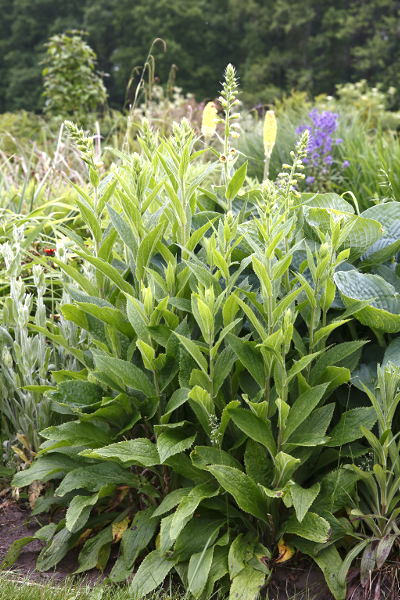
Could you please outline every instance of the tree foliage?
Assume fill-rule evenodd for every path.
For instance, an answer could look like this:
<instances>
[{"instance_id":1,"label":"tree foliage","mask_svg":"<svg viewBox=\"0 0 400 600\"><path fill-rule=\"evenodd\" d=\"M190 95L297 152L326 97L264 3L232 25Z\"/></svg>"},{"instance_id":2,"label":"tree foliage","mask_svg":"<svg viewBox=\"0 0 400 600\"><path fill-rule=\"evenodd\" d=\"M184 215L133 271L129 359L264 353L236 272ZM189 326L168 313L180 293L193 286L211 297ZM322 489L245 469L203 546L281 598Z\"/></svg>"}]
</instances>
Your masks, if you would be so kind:
<instances>
[{"instance_id":1,"label":"tree foliage","mask_svg":"<svg viewBox=\"0 0 400 600\"><path fill-rule=\"evenodd\" d=\"M99 68L110 74L108 85L112 104L119 106L123 103L126 85L133 67L143 63L152 40L158 36L166 40L168 49L165 56L159 50L157 74L165 83L171 64L178 66L178 82L185 90L194 92L199 99L211 98L223 67L229 60L237 66L250 102L268 102L277 92L294 88L310 91L314 94L333 91L335 84L367 78L371 83L381 82L387 87L394 84L400 61L398 23L400 9L396 0L379 0L367 3L360 0L327 0L322 3L316 0L247 0L136 0L89 0L64 2L44 0L0 0L3 15L0 27L0 47L4 60L1 69L0 110L23 108L37 110L41 105L39 60L48 37L74 27L83 28L89 32L88 42L99 56Z\"/></svg>"},{"instance_id":2,"label":"tree foliage","mask_svg":"<svg viewBox=\"0 0 400 600\"><path fill-rule=\"evenodd\" d=\"M46 45L47 51L43 61L44 65L43 74L44 81L45 111L57 115L67 116L71 115L77 118L91 112L106 101L107 95L101 76L95 70L96 54L84 40L80 31L73 30L66 33L52 36Z\"/></svg>"}]
</instances>

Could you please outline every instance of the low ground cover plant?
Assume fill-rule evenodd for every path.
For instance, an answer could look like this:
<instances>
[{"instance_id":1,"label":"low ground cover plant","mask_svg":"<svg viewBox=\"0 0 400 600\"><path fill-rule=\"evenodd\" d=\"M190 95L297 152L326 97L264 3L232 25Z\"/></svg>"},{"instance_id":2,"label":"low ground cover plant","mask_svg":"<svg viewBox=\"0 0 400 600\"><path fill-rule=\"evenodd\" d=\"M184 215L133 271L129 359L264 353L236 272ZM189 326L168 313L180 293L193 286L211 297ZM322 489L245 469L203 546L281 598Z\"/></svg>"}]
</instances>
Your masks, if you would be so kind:
<instances>
[{"instance_id":1,"label":"low ground cover plant","mask_svg":"<svg viewBox=\"0 0 400 600\"><path fill-rule=\"evenodd\" d=\"M2 566L10 567L25 544L36 538L44 542L36 567L44 571L54 568L70 549L79 546L79 572L109 566L113 583L132 579L129 592L138 599L156 590L170 574L177 575L189 596L205 600L217 589L226 590L231 598L254 599L267 584L274 566L290 558L297 549L311 557L322 570L335 600L345 599L347 571L355 557L362 553L361 584L368 586L368 573L381 566L397 543L397 458L398 403L397 344L391 337L400 330L397 265L399 211L397 202L379 204L361 212L355 203L334 193L302 193L310 145L308 128L298 138L275 180L251 180L238 148L240 130L235 70L228 66L220 100L223 112L209 106L202 141L187 119L173 125L171 133L162 137L144 120L138 140L139 153L115 151L115 161L106 173L96 154L92 139L71 122L65 125L87 169L88 182L83 186L70 182L77 211L55 229L54 255L46 264L46 276L64 284L56 303L63 325L41 314L31 320L29 340L46 340L68 357L62 368L54 368L43 399L55 422L41 431L43 441L31 466L16 473L12 485L22 488L45 482L45 491L33 498L34 516L50 512L51 522L11 547ZM265 164L269 163L276 134L276 122L270 113L264 132ZM30 393L44 395L43 380L29 386ZM61 255L57 250L61 239L68 240Z\"/></svg>"}]
</instances>

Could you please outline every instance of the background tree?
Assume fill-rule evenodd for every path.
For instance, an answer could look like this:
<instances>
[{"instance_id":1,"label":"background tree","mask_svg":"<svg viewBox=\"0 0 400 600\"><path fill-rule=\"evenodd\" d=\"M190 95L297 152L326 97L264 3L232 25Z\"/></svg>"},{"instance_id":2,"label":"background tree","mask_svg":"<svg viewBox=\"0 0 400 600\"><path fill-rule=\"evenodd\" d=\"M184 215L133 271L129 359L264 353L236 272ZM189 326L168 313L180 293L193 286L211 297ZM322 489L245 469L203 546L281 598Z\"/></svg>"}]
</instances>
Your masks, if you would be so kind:
<instances>
[{"instance_id":1,"label":"background tree","mask_svg":"<svg viewBox=\"0 0 400 600\"><path fill-rule=\"evenodd\" d=\"M83 28L89 32L88 42L98 56L100 69L110 74L107 83L111 106L122 108L126 86L133 67L142 64L154 38L161 37L167 42L167 54L157 54L157 74L165 84L171 64L177 64L177 82L184 90L195 93L198 99L210 99L225 65L229 62L235 63L241 78L245 98L249 103L270 102L275 95L294 88L307 91L313 94L333 92L336 84L367 78L370 84L381 82L385 87L396 86L400 63L400 3L396 0L323 0L202 0L42 0L0 0L2 15L0 26L0 50L4 59L0 69L0 110L28 109L39 110L41 106L41 85L39 64L45 43L49 36L74 28Z\"/></svg>"},{"instance_id":2,"label":"background tree","mask_svg":"<svg viewBox=\"0 0 400 600\"><path fill-rule=\"evenodd\" d=\"M95 70L96 55L92 48L82 39L83 31L73 30L66 33L52 36L46 46L47 50L43 62L45 66L43 70L44 83L45 111L55 115L70 116L81 120L86 115L94 111L106 101L107 93L101 77Z\"/></svg>"}]
</instances>

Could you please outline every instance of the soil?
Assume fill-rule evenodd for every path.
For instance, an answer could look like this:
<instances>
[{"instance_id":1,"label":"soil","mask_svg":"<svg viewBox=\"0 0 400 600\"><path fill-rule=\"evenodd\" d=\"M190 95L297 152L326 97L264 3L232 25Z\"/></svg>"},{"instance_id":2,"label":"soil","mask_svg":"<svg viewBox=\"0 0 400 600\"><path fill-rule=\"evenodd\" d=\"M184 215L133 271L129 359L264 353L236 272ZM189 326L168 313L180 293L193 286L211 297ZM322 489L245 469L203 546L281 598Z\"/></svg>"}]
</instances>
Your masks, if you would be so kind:
<instances>
[{"instance_id":1,"label":"soil","mask_svg":"<svg viewBox=\"0 0 400 600\"><path fill-rule=\"evenodd\" d=\"M276 567L268 587L268 600L286 600L295 596L296 600L334 600L324 581L322 573L307 557L295 556L290 562ZM29 506L10 499L0 498L0 563L12 542L23 537L30 536L42 525L34 518L30 516ZM35 563L42 546L41 541L34 541L24 547L12 570L33 582L60 582L72 575L77 568L77 552L71 551L57 566L56 570L43 573L35 571ZM359 583L359 569L353 569L350 573L349 579L348 600L376 600L389 599L398 600L400 596L398 583L399 563L388 566L385 579L378 583L379 593L374 584L369 591L361 589ZM84 579L86 583L94 583L103 577L96 569L85 574Z\"/></svg>"},{"instance_id":2,"label":"soil","mask_svg":"<svg viewBox=\"0 0 400 600\"><path fill-rule=\"evenodd\" d=\"M12 542L23 537L32 536L41 525L36 519L30 516L30 509L22 503L18 503L9 499L5 499L0 505L0 564ZM22 575L24 579L28 579L35 582L43 582L50 581L59 582L72 575L78 566L77 557L77 553L70 552L57 566L57 570L45 572L39 572L35 571L35 565L37 557L43 545L39 540L35 540L24 547L12 570ZM85 574L85 582L94 582L100 578L99 572L94 570Z\"/></svg>"}]
</instances>

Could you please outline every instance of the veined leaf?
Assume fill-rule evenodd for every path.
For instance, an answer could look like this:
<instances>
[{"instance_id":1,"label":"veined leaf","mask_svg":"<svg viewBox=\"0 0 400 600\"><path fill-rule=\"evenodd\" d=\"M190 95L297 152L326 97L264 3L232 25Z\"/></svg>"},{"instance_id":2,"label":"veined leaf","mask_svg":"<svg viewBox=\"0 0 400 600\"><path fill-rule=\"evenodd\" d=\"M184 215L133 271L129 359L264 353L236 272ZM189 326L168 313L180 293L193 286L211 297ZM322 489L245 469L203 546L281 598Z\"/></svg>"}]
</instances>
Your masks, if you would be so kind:
<instances>
[{"instance_id":1,"label":"veined leaf","mask_svg":"<svg viewBox=\"0 0 400 600\"><path fill-rule=\"evenodd\" d=\"M241 509L259 518L265 522L267 518L268 504L260 489L254 481L247 475L235 468L222 465L212 465L207 469L217 480L222 487L231 494Z\"/></svg>"},{"instance_id":2,"label":"veined leaf","mask_svg":"<svg viewBox=\"0 0 400 600\"><path fill-rule=\"evenodd\" d=\"M138 570L135 575L131 585L129 591L133 598L139 600L160 586L174 565L174 561L166 559L159 550L155 550L148 554L140 565Z\"/></svg>"},{"instance_id":3,"label":"veined leaf","mask_svg":"<svg viewBox=\"0 0 400 600\"><path fill-rule=\"evenodd\" d=\"M392 285L378 275L362 274L355 270L348 271L340 271L334 274L334 279L346 307L351 307L354 301L367 300L370 302L370 306L366 307L361 310L356 312L354 316L363 324L375 329L381 330L390 333L394 333L400 331L400 296Z\"/></svg>"}]
</instances>

